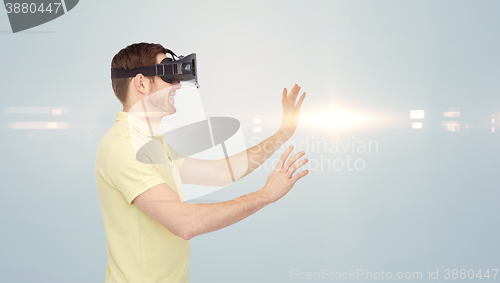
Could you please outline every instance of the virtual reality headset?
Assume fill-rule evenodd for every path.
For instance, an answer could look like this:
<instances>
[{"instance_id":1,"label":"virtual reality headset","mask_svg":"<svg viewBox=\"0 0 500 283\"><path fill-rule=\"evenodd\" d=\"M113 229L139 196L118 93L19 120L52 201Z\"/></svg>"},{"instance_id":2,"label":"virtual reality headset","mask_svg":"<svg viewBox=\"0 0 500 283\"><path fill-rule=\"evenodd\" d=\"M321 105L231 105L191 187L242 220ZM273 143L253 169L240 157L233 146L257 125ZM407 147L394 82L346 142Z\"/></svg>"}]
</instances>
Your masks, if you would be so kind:
<instances>
[{"instance_id":1,"label":"virtual reality headset","mask_svg":"<svg viewBox=\"0 0 500 283\"><path fill-rule=\"evenodd\" d=\"M118 78L125 78L134 77L140 73L146 76L159 76L166 82L172 84L179 82L188 82L199 88L197 77L196 64L196 54L194 53L184 56L179 56L167 49L167 53L171 54L173 58L166 58L162 60L160 64L159 64L131 69L119 68L111 68L111 79Z\"/></svg>"}]
</instances>

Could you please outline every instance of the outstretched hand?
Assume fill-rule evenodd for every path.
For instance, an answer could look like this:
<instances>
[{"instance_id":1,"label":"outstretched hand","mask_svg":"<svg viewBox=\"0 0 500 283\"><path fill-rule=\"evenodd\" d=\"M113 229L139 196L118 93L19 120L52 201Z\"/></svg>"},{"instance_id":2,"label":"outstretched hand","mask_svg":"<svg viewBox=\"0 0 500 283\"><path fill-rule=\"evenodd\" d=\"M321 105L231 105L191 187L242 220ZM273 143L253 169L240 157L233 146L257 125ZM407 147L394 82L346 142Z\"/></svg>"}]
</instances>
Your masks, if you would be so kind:
<instances>
[{"instance_id":1,"label":"outstretched hand","mask_svg":"<svg viewBox=\"0 0 500 283\"><path fill-rule=\"evenodd\" d=\"M275 169L268 178L264 187L260 191L269 204L278 200L288 193L297 181L309 173L309 170L302 171L294 175L296 171L308 162L307 158L299 160L300 158L304 156L305 152L301 151L289 158L288 158L294 147L290 146L282 155Z\"/></svg>"},{"instance_id":2,"label":"outstretched hand","mask_svg":"<svg viewBox=\"0 0 500 283\"><path fill-rule=\"evenodd\" d=\"M285 87L282 94L283 115L282 122L279 132L284 135L285 138L288 139L292 136L296 129L297 128L299 112L301 105L305 97L306 93L304 92L301 96L297 102L296 101L298 94L300 91L301 87L296 84L291 90L289 94L287 94L287 90Z\"/></svg>"}]
</instances>

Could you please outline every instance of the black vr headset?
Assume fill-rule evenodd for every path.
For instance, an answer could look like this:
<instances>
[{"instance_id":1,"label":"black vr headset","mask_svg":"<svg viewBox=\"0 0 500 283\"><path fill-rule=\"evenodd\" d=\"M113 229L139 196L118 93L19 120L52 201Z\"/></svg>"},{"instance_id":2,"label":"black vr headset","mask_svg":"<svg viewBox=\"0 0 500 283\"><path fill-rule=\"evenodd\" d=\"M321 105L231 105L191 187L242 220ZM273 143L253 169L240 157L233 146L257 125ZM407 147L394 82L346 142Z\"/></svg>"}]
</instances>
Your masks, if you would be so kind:
<instances>
[{"instance_id":1,"label":"black vr headset","mask_svg":"<svg viewBox=\"0 0 500 283\"><path fill-rule=\"evenodd\" d=\"M119 68L111 68L111 79L118 78L125 78L134 77L140 73L146 76L159 76L166 82L172 84L182 81L190 82L199 89L199 85L197 80L196 63L196 54L194 53L187 56L178 56L167 48L167 53L171 54L173 58L166 58L162 60L160 64L131 69Z\"/></svg>"}]
</instances>

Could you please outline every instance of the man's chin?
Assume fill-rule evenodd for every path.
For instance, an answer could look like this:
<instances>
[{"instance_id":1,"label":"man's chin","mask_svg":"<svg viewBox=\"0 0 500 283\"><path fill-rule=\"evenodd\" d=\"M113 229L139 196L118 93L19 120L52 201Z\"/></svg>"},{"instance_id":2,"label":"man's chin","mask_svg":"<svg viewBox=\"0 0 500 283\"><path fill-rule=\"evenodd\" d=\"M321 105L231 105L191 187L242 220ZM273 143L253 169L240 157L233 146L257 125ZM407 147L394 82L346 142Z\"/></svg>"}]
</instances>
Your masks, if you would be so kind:
<instances>
[{"instance_id":1,"label":"man's chin","mask_svg":"<svg viewBox=\"0 0 500 283\"><path fill-rule=\"evenodd\" d=\"M175 113L176 113L176 109L175 106L170 106L169 109L166 110L166 115L171 115Z\"/></svg>"}]
</instances>

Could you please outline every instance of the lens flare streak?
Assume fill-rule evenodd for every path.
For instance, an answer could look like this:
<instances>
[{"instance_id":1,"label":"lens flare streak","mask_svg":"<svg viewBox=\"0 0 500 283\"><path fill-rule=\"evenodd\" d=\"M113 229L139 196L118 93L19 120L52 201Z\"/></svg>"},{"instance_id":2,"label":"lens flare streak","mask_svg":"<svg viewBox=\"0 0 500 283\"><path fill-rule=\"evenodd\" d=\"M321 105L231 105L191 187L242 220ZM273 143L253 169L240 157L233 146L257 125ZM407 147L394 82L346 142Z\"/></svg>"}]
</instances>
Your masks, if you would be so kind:
<instances>
[{"instance_id":1,"label":"lens flare streak","mask_svg":"<svg viewBox=\"0 0 500 283\"><path fill-rule=\"evenodd\" d=\"M362 113L348 110L338 109L329 109L331 110L322 111L312 115L302 117L305 123L311 126L337 130L359 127L374 123L379 119L377 117Z\"/></svg>"}]
</instances>

